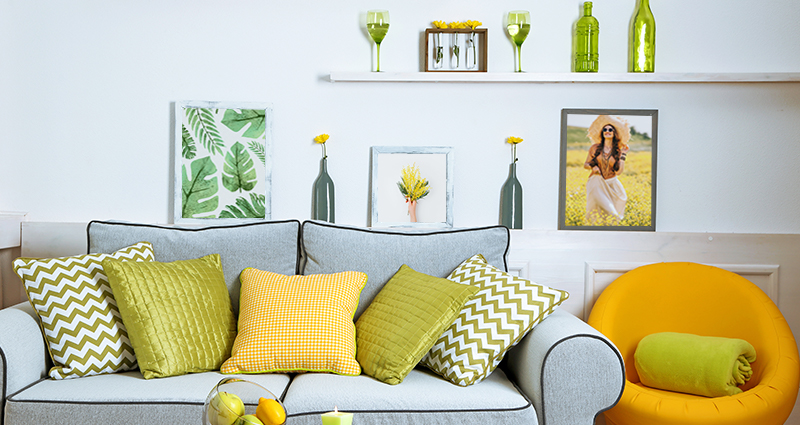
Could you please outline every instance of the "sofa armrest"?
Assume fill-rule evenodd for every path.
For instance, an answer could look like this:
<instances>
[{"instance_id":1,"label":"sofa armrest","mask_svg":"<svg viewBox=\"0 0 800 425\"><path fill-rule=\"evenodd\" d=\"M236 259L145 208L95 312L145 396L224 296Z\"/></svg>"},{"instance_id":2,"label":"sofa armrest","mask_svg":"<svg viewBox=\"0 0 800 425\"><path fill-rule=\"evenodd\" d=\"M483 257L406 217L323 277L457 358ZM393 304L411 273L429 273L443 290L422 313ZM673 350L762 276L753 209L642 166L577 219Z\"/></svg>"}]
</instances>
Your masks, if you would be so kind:
<instances>
[{"instance_id":1,"label":"sofa armrest","mask_svg":"<svg viewBox=\"0 0 800 425\"><path fill-rule=\"evenodd\" d=\"M507 370L516 383L532 402L537 412L540 424L553 425L593 425L598 414L614 406L621 397L625 381L624 363L618 350L609 340L589 325L562 309L558 309L537 326L515 347L507 355Z\"/></svg>"},{"instance_id":2,"label":"sofa armrest","mask_svg":"<svg viewBox=\"0 0 800 425\"><path fill-rule=\"evenodd\" d=\"M47 375L49 358L39 324L38 317L28 301L0 310L0 419L4 416L5 401L8 396L20 390Z\"/></svg>"}]
</instances>

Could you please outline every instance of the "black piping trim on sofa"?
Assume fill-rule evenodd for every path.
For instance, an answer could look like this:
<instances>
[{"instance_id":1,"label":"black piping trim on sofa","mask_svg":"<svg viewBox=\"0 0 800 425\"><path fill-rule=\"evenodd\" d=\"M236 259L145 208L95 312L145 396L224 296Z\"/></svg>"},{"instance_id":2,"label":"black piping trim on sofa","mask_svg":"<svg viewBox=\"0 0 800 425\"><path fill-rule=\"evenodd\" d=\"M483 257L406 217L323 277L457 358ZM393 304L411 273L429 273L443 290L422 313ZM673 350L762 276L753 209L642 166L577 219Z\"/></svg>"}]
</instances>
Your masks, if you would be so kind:
<instances>
[{"instance_id":1,"label":"black piping trim on sofa","mask_svg":"<svg viewBox=\"0 0 800 425\"><path fill-rule=\"evenodd\" d=\"M191 228L174 226L158 225L142 223L136 223L120 221L111 221L93 220L88 223L86 228L87 248L87 255L90 248L89 229L93 223L112 225L119 225L133 227L143 227L192 232L212 229L225 228L234 228L270 224L276 224L297 223L298 227L297 245L297 249L295 265L296 274L299 274L301 251L301 233L302 223L296 219L288 220L248 222L240 224L211 226Z\"/></svg>"},{"instance_id":2,"label":"black piping trim on sofa","mask_svg":"<svg viewBox=\"0 0 800 425\"><path fill-rule=\"evenodd\" d=\"M8 370L8 365L6 357L4 351L0 347L0 362L2 365L3 374L2 387L2 396L0 399L0 425L4 424L5 411L5 407L7 400L7 392Z\"/></svg>"},{"instance_id":3,"label":"black piping trim on sofa","mask_svg":"<svg viewBox=\"0 0 800 425\"><path fill-rule=\"evenodd\" d=\"M438 230L429 231L423 228L421 229L413 228L414 232L403 232L404 229L397 229L401 231L374 230L371 228L364 228L344 226L337 225L325 222L305 220L301 226L301 237L303 233L304 226L308 223L324 227L328 227L337 229L357 231L372 234L380 234L393 235L408 236L412 237L417 236L426 236L440 234L448 234L469 232L481 230L485 230L498 228L505 229L507 236L507 242L503 257L505 271L508 271L507 255L510 249L510 230L505 226L499 225L471 228L465 228Z\"/></svg>"},{"instance_id":4,"label":"black piping trim on sofa","mask_svg":"<svg viewBox=\"0 0 800 425\"><path fill-rule=\"evenodd\" d=\"M576 334L564 338L558 341L550 347L545 355L540 374L540 379L541 393L544 394L544 370L551 352L555 347L568 340L579 337L587 337L599 340L608 345L618 358L621 367L622 375L622 387L617 398L612 404L605 408L600 410L595 416L594 420L596 423L597 416L615 406L620 400L624 391L626 379L624 361L616 348L607 340L599 336L590 334ZM542 405L542 419L541 424L546 425L547 421L545 413L546 407L543 398Z\"/></svg>"}]
</instances>

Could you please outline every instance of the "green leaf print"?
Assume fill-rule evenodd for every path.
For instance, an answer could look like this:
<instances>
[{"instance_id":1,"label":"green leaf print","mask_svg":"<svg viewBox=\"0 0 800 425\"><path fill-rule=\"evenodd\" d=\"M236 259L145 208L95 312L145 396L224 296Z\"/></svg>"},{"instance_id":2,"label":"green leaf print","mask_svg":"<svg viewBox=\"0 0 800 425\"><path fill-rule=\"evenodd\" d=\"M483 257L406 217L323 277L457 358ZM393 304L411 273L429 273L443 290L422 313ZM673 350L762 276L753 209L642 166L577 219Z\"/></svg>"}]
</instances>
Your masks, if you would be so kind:
<instances>
[{"instance_id":1,"label":"green leaf print","mask_svg":"<svg viewBox=\"0 0 800 425\"><path fill-rule=\"evenodd\" d=\"M265 218L265 195L259 195L252 193L250 193L250 203L244 197L238 197L236 200L236 205L227 205L223 211L219 215L220 218Z\"/></svg>"},{"instance_id":2,"label":"green leaf print","mask_svg":"<svg viewBox=\"0 0 800 425\"><path fill-rule=\"evenodd\" d=\"M186 116L189 124L195 135L207 150L212 154L222 154L222 147L224 147L224 143L216 126L214 119L214 115L211 109L205 108L185 108Z\"/></svg>"},{"instance_id":3,"label":"green leaf print","mask_svg":"<svg viewBox=\"0 0 800 425\"><path fill-rule=\"evenodd\" d=\"M248 141L248 147L253 154L265 165L266 163L266 150L263 144L256 141Z\"/></svg>"},{"instance_id":4,"label":"green leaf print","mask_svg":"<svg viewBox=\"0 0 800 425\"><path fill-rule=\"evenodd\" d=\"M240 191L250 191L256 186L257 180L257 173L252 159L249 153L241 143L237 142L231 148L226 155L222 178L223 186L231 192Z\"/></svg>"},{"instance_id":5,"label":"green leaf print","mask_svg":"<svg viewBox=\"0 0 800 425\"><path fill-rule=\"evenodd\" d=\"M265 131L265 110L241 109L241 114L234 109L227 109L221 122L236 133L250 123L250 127L244 132L243 137L255 139L260 137Z\"/></svg>"},{"instance_id":6,"label":"green leaf print","mask_svg":"<svg viewBox=\"0 0 800 425\"><path fill-rule=\"evenodd\" d=\"M182 125L182 154L183 158L191 160L196 156L196 149L195 142L191 135L184 125Z\"/></svg>"},{"instance_id":7,"label":"green leaf print","mask_svg":"<svg viewBox=\"0 0 800 425\"><path fill-rule=\"evenodd\" d=\"M213 176L217 169L210 157L205 157L196 160L191 163L191 178L187 174L187 169L185 164L182 168L182 218L214 218L213 214L199 217L196 216L199 214L207 214L216 210L219 203L219 199L217 195L219 189L217 176Z\"/></svg>"}]
</instances>

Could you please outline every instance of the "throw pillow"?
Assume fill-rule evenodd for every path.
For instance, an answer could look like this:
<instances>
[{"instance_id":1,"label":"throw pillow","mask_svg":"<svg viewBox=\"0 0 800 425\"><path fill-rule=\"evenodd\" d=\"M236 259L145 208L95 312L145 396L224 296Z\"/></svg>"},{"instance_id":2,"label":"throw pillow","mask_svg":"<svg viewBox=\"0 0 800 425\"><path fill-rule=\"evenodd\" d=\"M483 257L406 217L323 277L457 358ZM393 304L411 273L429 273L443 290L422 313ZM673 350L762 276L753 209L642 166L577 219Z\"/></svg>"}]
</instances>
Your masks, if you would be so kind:
<instances>
[{"instance_id":1,"label":"throw pillow","mask_svg":"<svg viewBox=\"0 0 800 425\"><path fill-rule=\"evenodd\" d=\"M233 346L232 356L222 366L221 373L312 372L330 372L342 375L360 375L360 368L355 358L356 350L356 340L353 316L358 304L360 293L366 283L367 275L361 272L349 271L326 275L290 276L246 267L240 275L241 289L239 331Z\"/></svg>"},{"instance_id":2,"label":"throw pillow","mask_svg":"<svg viewBox=\"0 0 800 425\"><path fill-rule=\"evenodd\" d=\"M42 329L53 364L48 375L54 379L63 379L117 372L135 369L137 365L126 327L120 317L116 302L101 263L104 259L113 258L134 261L152 261L154 257L152 245L148 242L140 242L109 254L102 253L49 259L17 258L13 263L14 270L22 280L29 300L40 319Z\"/></svg>"},{"instance_id":3,"label":"throw pillow","mask_svg":"<svg viewBox=\"0 0 800 425\"><path fill-rule=\"evenodd\" d=\"M131 342L137 357L141 372L145 379L180 375L188 373L217 370L229 355L236 333L236 324L222 270L220 256L213 254L193 260L183 260L166 263L157 262L143 263L125 262L109 259L103 261L110 285L115 295L121 316L128 329Z\"/></svg>"},{"instance_id":4,"label":"throw pillow","mask_svg":"<svg viewBox=\"0 0 800 425\"><path fill-rule=\"evenodd\" d=\"M414 368L444 330L452 324L466 302L478 291L477 287L455 283L446 279L430 276L416 271L404 264L381 290L356 323L358 353L357 358L365 374L392 385L400 384L408 374Z\"/></svg>"},{"instance_id":5,"label":"throw pillow","mask_svg":"<svg viewBox=\"0 0 800 425\"><path fill-rule=\"evenodd\" d=\"M473 299L467 302L455 321L438 339L422 361L424 365L457 385L466 386L479 382L488 376L498 365L508 350L519 342L532 328L555 310L569 295L566 291L555 289L513 276L488 264L482 255L478 254L465 261L450 274L449 279L462 284L476 286L480 289Z\"/></svg>"}]
</instances>

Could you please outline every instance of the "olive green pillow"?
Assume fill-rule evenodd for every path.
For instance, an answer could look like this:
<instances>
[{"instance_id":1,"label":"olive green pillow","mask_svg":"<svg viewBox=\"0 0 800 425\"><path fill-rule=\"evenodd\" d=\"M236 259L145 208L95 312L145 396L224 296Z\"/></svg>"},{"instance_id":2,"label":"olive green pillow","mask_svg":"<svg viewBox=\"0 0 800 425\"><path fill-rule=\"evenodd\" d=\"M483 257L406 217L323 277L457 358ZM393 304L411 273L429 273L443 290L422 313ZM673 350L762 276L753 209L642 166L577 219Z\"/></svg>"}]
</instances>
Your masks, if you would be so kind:
<instances>
[{"instance_id":1,"label":"olive green pillow","mask_svg":"<svg viewBox=\"0 0 800 425\"><path fill-rule=\"evenodd\" d=\"M158 262L138 263L115 260L103 260L103 266L117 302L122 319L125 324L144 379L180 375L188 373L218 370L224 361L229 357L236 334L236 324L218 253L196 259L162 263Z\"/></svg>"},{"instance_id":2,"label":"olive green pillow","mask_svg":"<svg viewBox=\"0 0 800 425\"><path fill-rule=\"evenodd\" d=\"M480 289L473 286L460 284L414 271L404 264L381 290L356 323L357 352L356 357L364 373L386 383L394 385L399 384L418 363L440 335L452 324L464 305Z\"/></svg>"}]
</instances>

